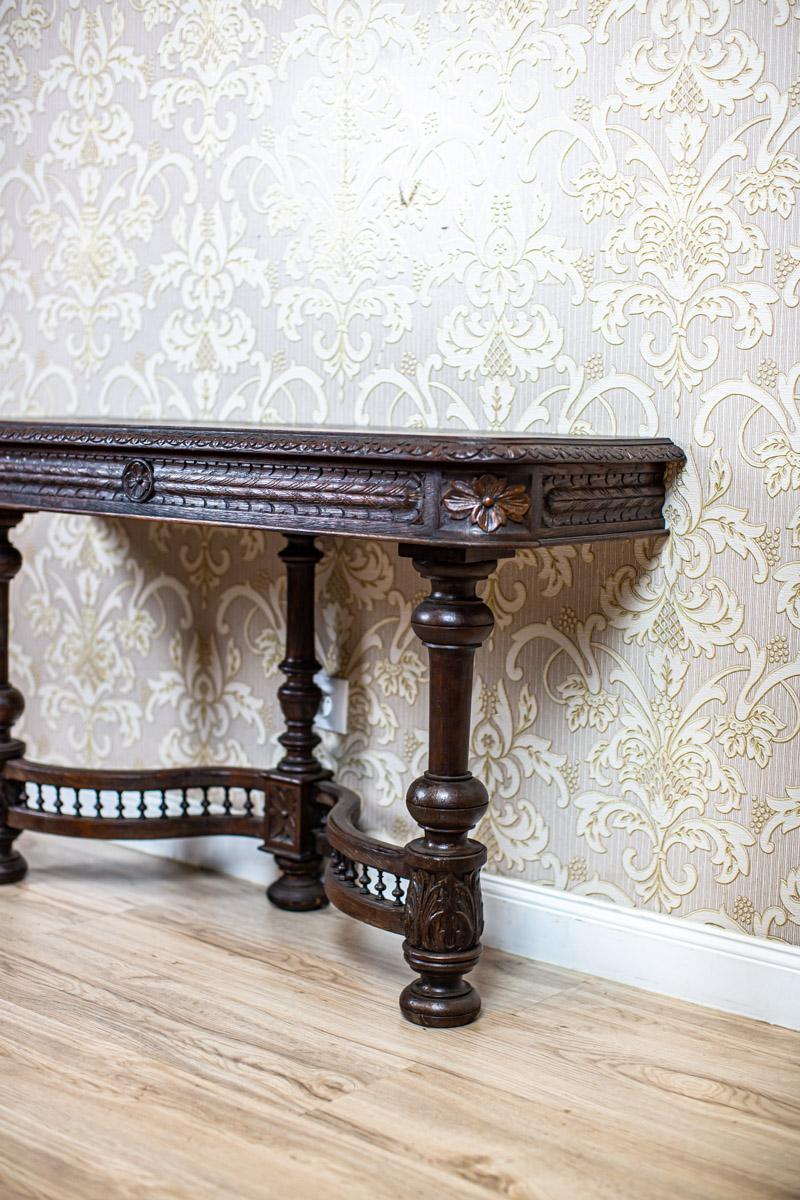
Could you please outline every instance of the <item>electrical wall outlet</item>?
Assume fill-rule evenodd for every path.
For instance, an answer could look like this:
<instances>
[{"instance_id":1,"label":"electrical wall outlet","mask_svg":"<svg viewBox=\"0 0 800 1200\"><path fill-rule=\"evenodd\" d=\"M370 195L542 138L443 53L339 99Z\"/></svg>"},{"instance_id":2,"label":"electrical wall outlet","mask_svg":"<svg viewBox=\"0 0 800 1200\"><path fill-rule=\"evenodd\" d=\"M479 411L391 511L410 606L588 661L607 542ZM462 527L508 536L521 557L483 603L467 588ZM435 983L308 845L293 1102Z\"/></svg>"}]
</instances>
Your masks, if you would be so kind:
<instances>
[{"instance_id":1,"label":"electrical wall outlet","mask_svg":"<svg viewBox=\"0 0 800 1200\"><path fill-rule=\"evenodd\" d=\"M348 727L349 681L343 678L330 676L321 670L315 677L315 681L323 694L321 705L315 723L318 729L346 735Z\"/></svg>"}]
</instances>

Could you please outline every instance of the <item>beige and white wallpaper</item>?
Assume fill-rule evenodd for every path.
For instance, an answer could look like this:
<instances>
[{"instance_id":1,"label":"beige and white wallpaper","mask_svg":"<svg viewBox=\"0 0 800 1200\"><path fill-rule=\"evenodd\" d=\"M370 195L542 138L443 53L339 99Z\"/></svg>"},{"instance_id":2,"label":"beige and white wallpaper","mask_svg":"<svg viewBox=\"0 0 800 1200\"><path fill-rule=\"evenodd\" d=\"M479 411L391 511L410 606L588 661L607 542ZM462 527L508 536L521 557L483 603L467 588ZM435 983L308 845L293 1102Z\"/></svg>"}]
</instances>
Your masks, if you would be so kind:
<instances>
[{"instance_id":1,"label":"beige and white wallpaper","mask_svg":"<svg viewBox=\"0 0 800 1200\"><path fill-rule=\"evenodd\" d=\"M669 434L688 451L688 466L671 488L669 542L551 550L502 566L490 593L499 628L478 666L473 763L494 797L482 829L495 871L679 917L800 944L800 3L789 0L0 0L0 410L8 414L101 414L172 419L375 424L570 433ZM256 534L41 517L27 520L19 537L27 565L15 589L16 680L29 696L24 729L33 754L84 764L273 761L283 615L277 540ZM342 779L368 797L368 825L402 839L411 833L401 798L422 764L426 669L408 622L422 585L389 546L331 542L320 580L320 653L328 670L351 680L350 732L325 743Z\"/></svg>"}]
</instances>

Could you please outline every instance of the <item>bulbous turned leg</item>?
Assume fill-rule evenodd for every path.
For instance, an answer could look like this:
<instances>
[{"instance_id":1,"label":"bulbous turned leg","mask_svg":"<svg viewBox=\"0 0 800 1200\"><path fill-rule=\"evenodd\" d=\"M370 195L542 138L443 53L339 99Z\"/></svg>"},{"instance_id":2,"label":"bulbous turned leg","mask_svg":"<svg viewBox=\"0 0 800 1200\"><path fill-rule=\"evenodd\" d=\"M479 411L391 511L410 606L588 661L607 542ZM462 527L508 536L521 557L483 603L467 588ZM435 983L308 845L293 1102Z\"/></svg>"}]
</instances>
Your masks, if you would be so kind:
<instances>
[{"instance_id":1,"label":"bulbous turned leg","mask_svg":"<svg viewBox=\"0 0 800 1200\"><path fill-rule=\"evenodd\" d=\"M321 820L321 811L314 798L315 784L329 776L317 759L315 750L320 740L314 729L314 721L323 696L313 678L320 668L315 656L315 569L322 556L312 537L291 535L280 556L287 570L287 621L286 654L280 668L286 678L278 693L286 727L280 741L286 753L268 780L265 849L273 852L282 875L267 889L267 896L275 906L288 911L302 912L324 908L328 902L322 883L323 860L316 848L316 832Z\"/></svg>"},{"instance_id":2,"label":"bulbous turned leg","mask_svg":"<svg viewBox=\"0 0 800 1200\"><path fill-rule=\"evenodd\" d=\"M24 754L24 744L11 737L11 729L24 710L24 700L21 694L9 681L9 586L22 564L21 556L9 540L9 531L23 518L21 513L2 510L0 514L0 771L4 762ZM15 797L11 784L0 777L0 885L18 882L27 872L27 862L13 846L19 832L6 824L9 809Z\"/></svg>"},{"instance_id":3,"label":"bulbous turned leg","mask_svg":"<svg viewBox=\"0 0 800 1200\"><path fill-rule=\"evenodd\" d=\"M476 585L493 571L497 563L469 550L440 549L415 553L414 566L431 584L431 595L420 604L412 618L413 628L428 650L430 663L429 750L428 770L411 785L407 798L408 810L425 833L406 847L406 862L409 868L404 949L406 960L419 976L401 993L400 1007L407 1020L424 1026L449 1027L467 1024L477 1017L481 1004L478 992L463 978L479 961L483 920L479 873L487 858L484 846L467 835L488 808L488 796L483 784L468 772L474 654L490 634L494 623L492 612L476 595Z\"/></svg>"}]
</instances>

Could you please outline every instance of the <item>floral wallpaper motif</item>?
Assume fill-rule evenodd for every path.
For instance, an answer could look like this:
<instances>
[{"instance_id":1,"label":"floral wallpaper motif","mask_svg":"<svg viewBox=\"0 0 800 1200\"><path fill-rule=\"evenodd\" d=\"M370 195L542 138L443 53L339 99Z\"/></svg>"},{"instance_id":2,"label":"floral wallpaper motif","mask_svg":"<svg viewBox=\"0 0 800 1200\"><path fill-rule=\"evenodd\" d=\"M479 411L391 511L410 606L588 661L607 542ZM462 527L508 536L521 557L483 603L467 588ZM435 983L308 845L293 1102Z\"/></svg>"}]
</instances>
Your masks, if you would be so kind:
<instances>
[{"instance_id":1,"label":"floral wallpaper motif","mask_svg":"<svg viewBox=\"0 0 800 1200\"><path fill-rule=\"evenodd\" d=\"M800 944L800 155L800 3L774 0L0 0L0 410L9 414L102 414L172 419L375 424L570 433L668 434L688 450L687 467L671 481L668 541L528 552L502 566L488 588L498 630L478 661L472 763L494 797L481 829L494 871L726 928ZM26 566L15 591L16 678L29 697L24 729L33 753L92 764L273 761L285 593L273 538L256 533L41 517L22 527ZM424 761L426 666L409 624L422 584L390 546L329 541L320 579L320 653L328 671L350 678L350 730L324 744L343 781L365 794L368 824L403 840L412 832L401 798ZM472 511L477 497L453 494L458 512Z\"/></svg>"}]
</instances>

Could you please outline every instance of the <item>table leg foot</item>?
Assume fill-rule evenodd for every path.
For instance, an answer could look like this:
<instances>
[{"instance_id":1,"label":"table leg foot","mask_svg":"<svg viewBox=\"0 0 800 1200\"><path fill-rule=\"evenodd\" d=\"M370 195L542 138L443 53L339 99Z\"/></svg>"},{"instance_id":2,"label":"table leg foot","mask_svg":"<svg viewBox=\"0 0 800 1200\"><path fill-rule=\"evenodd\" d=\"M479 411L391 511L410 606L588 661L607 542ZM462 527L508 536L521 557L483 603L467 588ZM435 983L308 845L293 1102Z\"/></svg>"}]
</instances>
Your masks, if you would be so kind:
<instances>
[{"instance_id":1,"label":"table leg foot","mask_svg":"<svg viewBox=\"0 0 800 1200\"><path fill-rule=\"evenodd\" d=\"M296 912L305 912L317 910L327 906L328 902L321 879L322 861L315 856L313 860L295 862L276 855L276 862L282 873L267 889L267 897L274 906L285 911Z\"/></svg>"},{"instance_id":2,"label":"table leg foot","mask_svg":"<svg viewBox=\"0 0 800 1200\"><path fill-rule=\"evenodd\" d=\"M6 828L0 828L0 886L21 881L27 873L28 865L24 857L17 851L13 849L13 843L18 835L19 831Z\"/></svg>"},{"instance_id":3,"label":"table leg foot","mask_svg":"<svg viewBox=\"0 0 800 1200\"><path fill-rule=\"evenodd\" d=\"M406 1020L421 1026L439 1028L450 1028L471 1024L480 1013L481 1003L480 995L474 987L458 975L437 978L423 975L403 989L400 998L400 1008Z\"/></svg>"}]
</instances>

